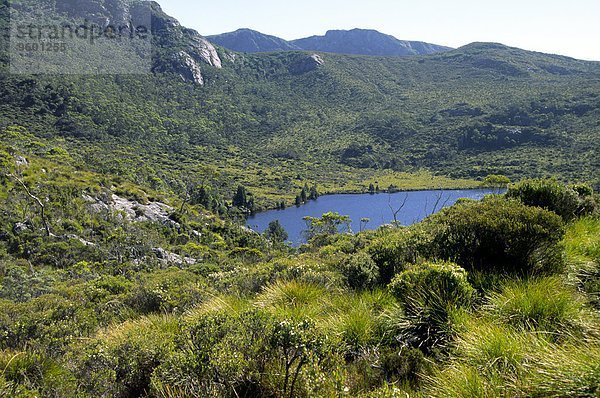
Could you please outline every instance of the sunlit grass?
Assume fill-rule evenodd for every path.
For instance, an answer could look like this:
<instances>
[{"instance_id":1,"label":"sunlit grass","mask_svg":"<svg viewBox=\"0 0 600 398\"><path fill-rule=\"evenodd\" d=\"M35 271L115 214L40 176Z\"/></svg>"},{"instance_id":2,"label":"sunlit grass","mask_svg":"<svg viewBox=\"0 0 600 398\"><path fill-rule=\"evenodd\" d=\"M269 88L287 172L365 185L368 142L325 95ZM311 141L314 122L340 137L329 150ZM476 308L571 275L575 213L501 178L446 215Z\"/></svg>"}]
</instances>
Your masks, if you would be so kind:
<instances>
[{"instance_id":1,"label":"sunlit grass","mask_svg":"<svg viewBox=\"0 0 600 398\"><path fill-rule=\"evenodd\" d=\"M490 314L502 322L522 329L551 333L555 338L581 333L585 330L586 324L595 318L591 313L584 308L584 301L580 295L564 284L560 277L551 277L526 281L516 281L507 283L501 292L490 294L486 308Z\"/></svg>"},{"instance_id":2,"label":"sunlit grass","mask_svg":"<svg viewBox=\"0 0 600 398\"><path fill-rule=\"evenodd\" d=\"M600 309L600 218L587 217L570 224L564 241L567 258L568 272L568 278L569 282L579 289L587 293L590 301L597 309Z\"/></svg>"}]
</instances>

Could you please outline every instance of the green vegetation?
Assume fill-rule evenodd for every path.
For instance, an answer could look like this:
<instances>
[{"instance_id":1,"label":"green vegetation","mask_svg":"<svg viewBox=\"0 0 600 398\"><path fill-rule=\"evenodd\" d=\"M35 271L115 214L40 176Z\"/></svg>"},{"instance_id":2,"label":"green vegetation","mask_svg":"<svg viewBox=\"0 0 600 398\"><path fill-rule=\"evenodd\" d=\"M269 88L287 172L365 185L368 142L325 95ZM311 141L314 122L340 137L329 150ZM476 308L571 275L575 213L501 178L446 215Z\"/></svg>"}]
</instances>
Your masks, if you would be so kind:
<instances>
[{"instance_id":1,"label":"green vegetation","mask_svg":"<svg viewBox=\"0 0 600 398\"><path fill-rule=\"evenodd\" d=\"M302 74L293 68L307 54L289 53L232 56L219 49L224 65L222 70L202 65L205 86L194 85L162 68L169 51L185 46L174 36L158 36L155 73L147 76L15 76L7 73L7 57L0 53L0 397L138 397L161 398L206 397L597 397L600 393L600 228L597 172L598 64L479 43L440 55L398 59L323 54L324 65ZM243 227L245 215L264 208L300 204L330 192L378 192L405 189L491 186L502 189L511 181L552 175L555 179L531 179L510 186L507 194L491 196L479 202L465 200L411 227L386 226L374 231L349 231L349 218L334 212L306 220L308 243L297 250L285 245L286 232L274 222L264 237Z\"/></svg>"},{"instance_id":2,"label":"green vegetation","mask_svg":"<svg viewBox=\"0 0 600 398\"><path fill-rule=\"evenodd\" d=\"M245 187L237 189L236 206L214 196L204 183L190 183L182 197L133 183L121 177L76 169L69 160L71 153L41 150L46 146L24 129L10 128L0 151L3 172L0 181L0 396L109 397L265 396L270 397L347 396L368 397L423 396L444 397L567 396L586 397L598 394L600 359L598 320L599 228L597 197L587 185L565 186L553 180L524 182L510 187L508 195L493 195L480 202L463 201L411 227L389 226L352 235L347 229L347 217L333 213L306 220L310 242L298 250L287 247L281 225L273 223L264 237L235 223L252 199ZM568 208L568 218L553 213ZM587 211L572 213L584 203Z\"/></svg>"},{"instance_id":3,"label":"green vegetation","mask_svg":"<svg viewBox=\"0 0 600 398\"><path fill-rule=\"evenodd\" d=\"M422 57L388 58L323 54L324 65L305 73L292 73L293 66L308 56L298 52L233 56L223 49L217 49L223 64L221 70L201 63L205 86L196 85L169 71L169 54L183 44L159 31L155 46L155 73L141 76L22 76L8 74L7 56L0 57L0 130L22 125L33 135L27 139L35 142L34 152L86 170L116 175L127 181L185 197L188 182L208 190L214 207L233 198L241 184L254 196L254 210L293 205L304 188L306 197L336 192L368 192L371 184L380 190L477 187L486 176L502 174L515 181L527 177L558 176L561 181L588 181L598 188L596 155L600 150L596 139L600 69L598 63L528 52L495 44L477 43L446 53Z\"/></svg>"}]
</instances>

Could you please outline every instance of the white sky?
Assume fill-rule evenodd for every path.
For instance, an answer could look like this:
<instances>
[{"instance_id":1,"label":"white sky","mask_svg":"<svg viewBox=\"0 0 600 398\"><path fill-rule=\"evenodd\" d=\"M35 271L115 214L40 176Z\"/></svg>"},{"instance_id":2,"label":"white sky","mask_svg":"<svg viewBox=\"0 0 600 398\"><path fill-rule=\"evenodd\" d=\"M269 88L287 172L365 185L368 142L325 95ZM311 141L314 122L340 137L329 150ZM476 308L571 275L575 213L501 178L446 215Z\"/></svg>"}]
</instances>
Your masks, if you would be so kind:
<instances>
[{"instance_id":1,"label":"white sky","mask_svg":"<svg viewBox=\"0 0 600 398\"><path fill-rule=\"evenodd\" d=\"M500 0L496 1L478 0L375 0L369 1L347 0L304 0L298 1L260 0L158 0L165 11L180 20L183 25L197 30L204 35L223 33L242 28L249 28L290 40L323 33L330 29L370 28L389 34L403 40L419 40L454 47L458 47L476 41L498 42L525 49L564 55L582 59L600 60L600 0Z\"/></svg>"}]
</instances>

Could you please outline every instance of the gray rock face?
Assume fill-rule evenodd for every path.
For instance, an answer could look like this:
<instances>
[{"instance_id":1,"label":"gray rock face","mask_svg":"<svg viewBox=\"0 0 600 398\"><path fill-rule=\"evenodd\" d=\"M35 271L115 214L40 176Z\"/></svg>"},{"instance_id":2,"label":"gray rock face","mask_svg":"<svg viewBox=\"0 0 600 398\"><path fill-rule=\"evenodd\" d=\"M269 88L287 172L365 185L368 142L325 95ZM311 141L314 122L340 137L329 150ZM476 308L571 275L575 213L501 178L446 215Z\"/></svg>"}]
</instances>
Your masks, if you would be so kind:
<instances>
[{"instance_id":1,"label":"gray rock face","mask_svg":"<svg viewBox=\"0 0 600 398\"><path fill-rule=\"evenodd\" d=\"M26 167L30 164L29 163L25 157L21 156L16 156L15 159L15 163L17 167Z\"/></svg>"},{"instance_id":2,"label":"gray rock face","mask_svg":"<svg viewBox=\"0 0 600 398\"><path fill-rule=\"evenodd\" d=\"M155 49L153 60L153 71L158 72L168 72L176 74L186 81L192 82L199 85L203 85L205 80L202 74L201 65L217 68L222 68L222 61L216 48L206 39L194 30L183 28L176 19L164 13L159 4L155 2L147 1L133 6L128 0L56 0L56 10L73 18L85 19L104 26L124 26L130 23L134 25L151 25L152 38Z\"/></svg>"},{"instance_id":3,"label":"gray rock face","mask_svg":"<svg viewBox=\"0 0 600 398\"><path fill-rule=\"evenodd\" d=\"M122 0L56 0L56 10L69 16L75 18L83 18L103 26L126 26L132 20L140 15L137 9L138 5L131 6L130 2ZM143 7L148 7L149 3L142 6Z\"/></svg>"},{"instance_id":4,"label":"gray rock face","mask_svg":"<svg viewBox=\"0 0 600 398\"><path fill-rule=\"evenodd\" d=\"M162 248L153 248L152 251L159 261L166 264L173 264L181 266L182 265L193 265L197 263L197 260L192 258L186 257L181 256L175 253L169 252Z\"/></svg>"},{"instance_id":5,"label":"gray rock face","mask_svg":"<svg viewBox=\"0 0 600 398\"><path fill-rule=\"evenodd\" d=\"M216 49L209 41L195 32L195 33L191 38L190 48L193 50L192 53L196 54L200 59L210 66L218 68L222 68L222 62Z\"/></svg>"},{"instance_id":6,"label":"gray rock face","mask_svg":"<svg viewBox=\"0 0 600 398\"><path fill-rule=\"evenodd\" d=\"M322 57L317 54L312 54L301 59L295 62L291 65L289 69L292 74L303 74L315 70L325 63Z\"/></svg>"},{"instance_id":7,"label":"gray rock face","mask_svg":"<svg viewBox=\"0 0 600 398\"><path fill-rule=\"evenodd\" d=\"M176 73L185 81L190 81L200 85L204 85L204 80L199 63L186 52L184 50L173 56L173 68Z\"/></svg>"},{"instance_id":8,"label":"gray rock face","mask_svg":"<svg viewBox=\"0 0 600 398\"><path fill-rule=\"evenodd\" d=\"M28 225L25 223L19 223L21 222L17 223L13 226L13 232L15 235L19 235L25 232L30 229Z\"/></svg>"},{"instance_id":9,"label":"gray rock face","mask_svg":"<svg viewBox=\"0 0 600 398\"><path fill-rule=\"evenodd\" d=\"M148 221L161 223L161 224L179 227L180 225L168 217L173 212L173 208L163 203L157 202L152 202L146 205L112 194L112 202L110 205L114 210L123 212L128 219L135 222L143 222Z\"/></svg>"},{"instance_id":10,"label":"gray rock face","mask_svg":"<svg viewBox=\"0 0 600 398\"><path fill-rule=\"evenodd\" d=\"M157 3L152 4L152 26L153 40L155 47L166 50L167 58L163 59L158 58L154 60L154 70L160 72L171 72L176 74L186 81L201 85L205 83L201 65L222 69L222 61L218 51L210 42L193 29L187 29L181 26L177 20L165 14Z\"/></svg>"}]
</instances>

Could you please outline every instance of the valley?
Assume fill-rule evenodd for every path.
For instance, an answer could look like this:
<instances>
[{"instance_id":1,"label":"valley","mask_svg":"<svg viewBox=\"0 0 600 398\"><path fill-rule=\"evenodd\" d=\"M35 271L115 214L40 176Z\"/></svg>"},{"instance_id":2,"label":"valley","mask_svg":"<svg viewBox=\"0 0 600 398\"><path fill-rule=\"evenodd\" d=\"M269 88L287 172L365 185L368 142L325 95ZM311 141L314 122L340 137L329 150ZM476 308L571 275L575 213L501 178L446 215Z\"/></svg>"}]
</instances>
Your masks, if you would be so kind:
<instances>
[{"instance_id":1,"label":"valley","mask_svg":"<svg viewBox=\"0 0 600 398\"><path fill-rule=\"evenodd\" d=\"M421 42L406 42L370 29L335 30L297 42L245 29L208 38L164 12L158 3L123 0L0 0L0 397L99 398L303 398L307 397L418 398L597 397L600 392L600 63L529 51L497 43L476 42L454 49ZM134 45L147 69L129 61L130 47L120 42L62 54L63 69L25 73L14 66L10 17L46 24L95 22L101 26L131 22L140 8L148 12L152 36L150 60ZM126 73L110 73L87 61L110 48L110 63Z\"/></svg>"}]
</instances>

